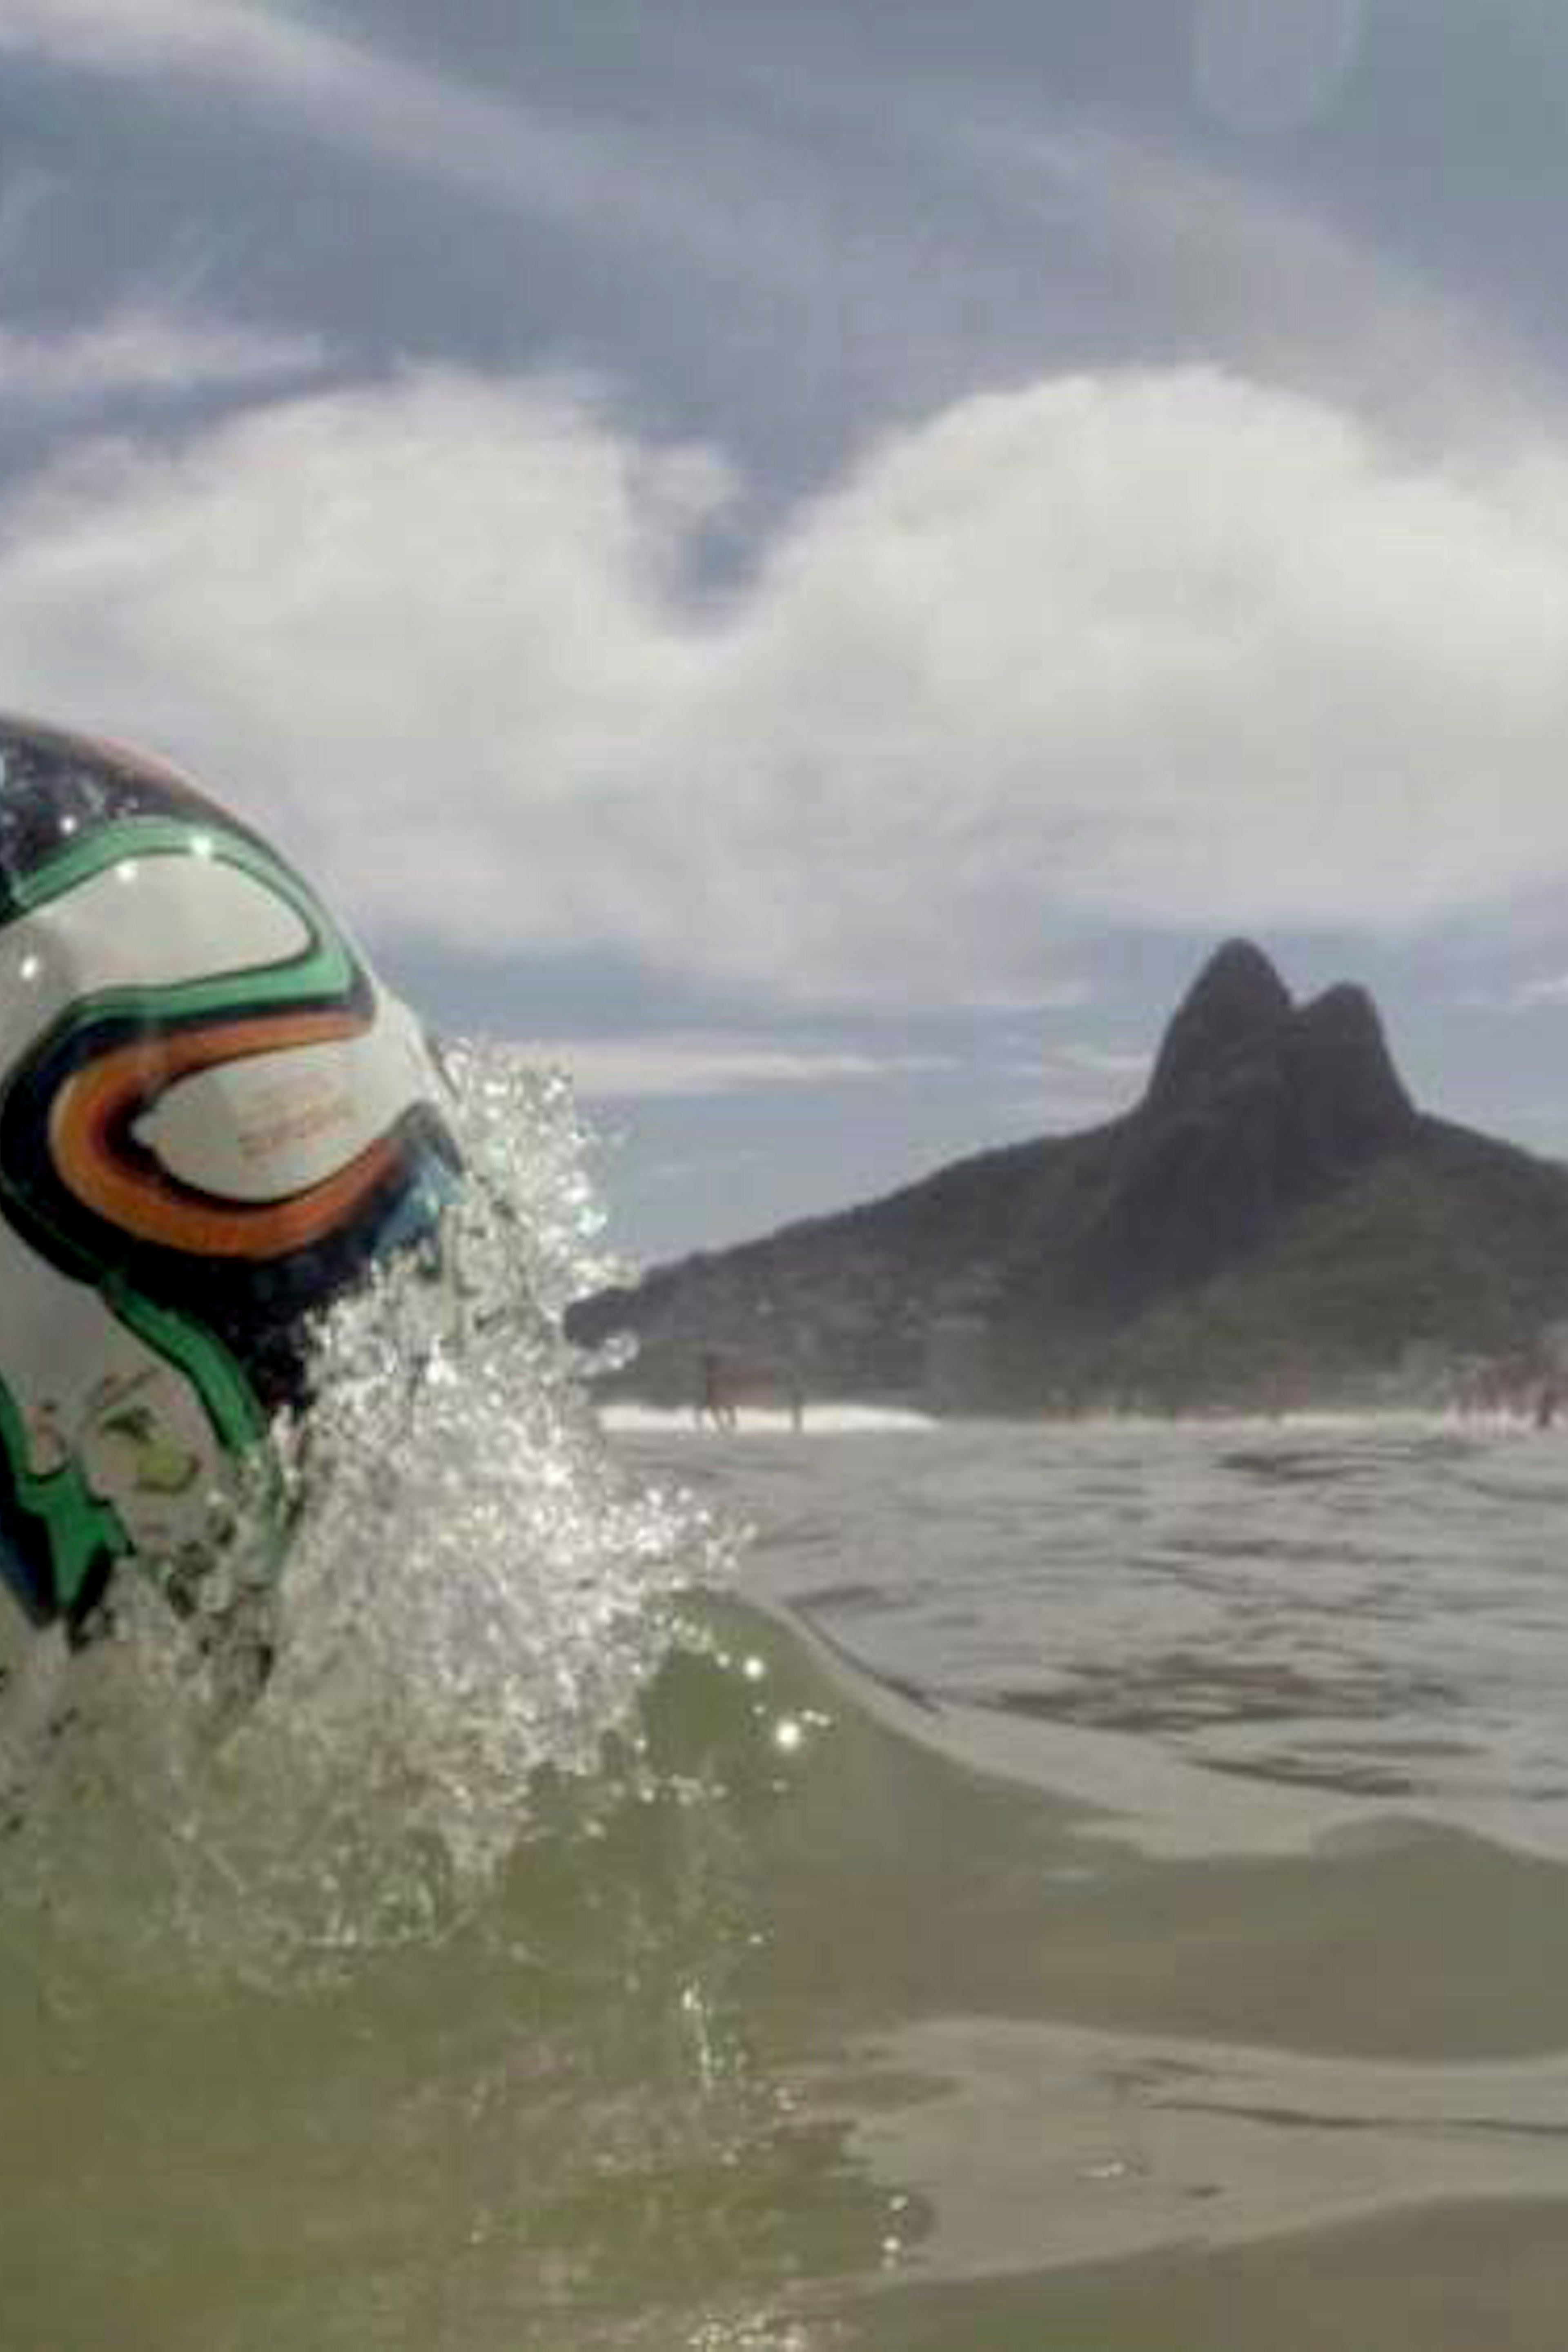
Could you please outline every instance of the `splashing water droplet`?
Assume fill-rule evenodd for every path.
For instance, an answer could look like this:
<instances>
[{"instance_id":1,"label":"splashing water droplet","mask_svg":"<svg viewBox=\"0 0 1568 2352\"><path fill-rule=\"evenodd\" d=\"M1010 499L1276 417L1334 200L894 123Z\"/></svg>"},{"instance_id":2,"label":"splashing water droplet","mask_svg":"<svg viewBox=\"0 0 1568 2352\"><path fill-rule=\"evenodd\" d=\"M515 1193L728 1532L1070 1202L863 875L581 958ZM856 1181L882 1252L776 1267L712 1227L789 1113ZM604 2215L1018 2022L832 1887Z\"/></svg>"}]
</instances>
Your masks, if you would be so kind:
<instances>
[{"instance_id":1,"label":"splashing water droplet","mask_svg":"<svg viewBox=\"0 0 1568 2352\"><path fill-rule=\"evenodd\" d=\"M317 1336L310 1413L279 1433L279 1452L296 1531L281 1581L267 1584L242 1535L194 1624L176 1625L157 1593L132 1583L116 1603L113 1636L73 1661L42 1640L17 1655L0 1714L0 1829L10 1824L0 1923L21 1904L115 1941L169 1934L231 1969L343 1956L447 1931L469 1913L525 1832L533 1775L592 1767L606 1732L622 1723L668 1636L659 1604L683 1587L727 1580L732 1541L687 1496L638 1485L606 1448L581 1382L587 1365L562 1328L566 1307L615 1276L570 1086L530 1072L503 1050L460 1045L445 1055L468 1173L436 1244L387 1266L325 1318ZM276 1660L260 1698L245 1662L260 1645Z\"/></svg>"}]
</instances>

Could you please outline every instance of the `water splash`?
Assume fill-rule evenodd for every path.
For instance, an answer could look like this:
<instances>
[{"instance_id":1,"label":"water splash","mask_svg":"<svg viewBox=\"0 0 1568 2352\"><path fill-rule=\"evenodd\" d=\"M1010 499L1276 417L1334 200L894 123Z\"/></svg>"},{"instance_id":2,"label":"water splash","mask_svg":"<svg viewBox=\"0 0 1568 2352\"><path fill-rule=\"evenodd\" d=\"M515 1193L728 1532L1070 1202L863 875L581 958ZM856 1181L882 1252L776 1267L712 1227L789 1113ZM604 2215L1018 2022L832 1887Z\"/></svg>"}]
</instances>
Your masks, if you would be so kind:
<instances>
[{"instance_id":1,"label":"water splash","mask_svg":"<svg viewBox=\"0 0 1568 2352\"><path fill-rule=\"evenodd\" d=\"M434 1250L391 1266L324 1320L318 1335L314 1408L279 1438L284 1483L298 1524L284 1578L274 1587L254 1573L242 1538L184 1628L153 1591L126 1590L110 1639L71 1661L51 1643L30 1643L0 1704L5 1914L140 1943L139 1965L169 1937L231 1965L351 1955L444 1933L467 1916L517 1844L538 1772L590 1768L670 1637L664 1602L683 1587L726 1580L731 1540L680 1492L639 1483L607 1452L582 1383L587 1364L563 1332L566 1307L615 1276L570 1087L496 1049L462 1045L447 1056L468 1180ZM264 1695L254 1696L261 1657L274 1661Z\"/></svg>"}]
</instances>

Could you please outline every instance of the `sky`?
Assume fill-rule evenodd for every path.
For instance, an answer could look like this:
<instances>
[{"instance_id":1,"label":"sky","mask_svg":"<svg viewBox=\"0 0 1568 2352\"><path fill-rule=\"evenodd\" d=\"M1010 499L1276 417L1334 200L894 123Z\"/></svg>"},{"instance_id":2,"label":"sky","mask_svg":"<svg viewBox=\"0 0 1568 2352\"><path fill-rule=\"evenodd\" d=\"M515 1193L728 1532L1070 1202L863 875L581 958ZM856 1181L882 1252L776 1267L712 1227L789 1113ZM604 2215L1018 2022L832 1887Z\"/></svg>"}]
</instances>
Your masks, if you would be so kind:
<instances>
[{"instance_id":1,"label":"sky","mask_svg":"<svg viewBox=\"0 0 1568 2352\"><path fill-rule=\"evenodd\" d=\"M1256 938L1300 995L1347 977L1373 989L1410 1087L1426 1108L1568 1156L1568 335L1559 260L1568 219L1568 15L1556 0L0 0L0 705L147 743L177 760L297 859L437 1029L494 1035L572 1075L594 1128L614 1241L638 1261L729 1242L888 1191L966 1151L1098 1122L1134 1101L1173 1003L1221 939Z\"/></svg>"}]
</instances>

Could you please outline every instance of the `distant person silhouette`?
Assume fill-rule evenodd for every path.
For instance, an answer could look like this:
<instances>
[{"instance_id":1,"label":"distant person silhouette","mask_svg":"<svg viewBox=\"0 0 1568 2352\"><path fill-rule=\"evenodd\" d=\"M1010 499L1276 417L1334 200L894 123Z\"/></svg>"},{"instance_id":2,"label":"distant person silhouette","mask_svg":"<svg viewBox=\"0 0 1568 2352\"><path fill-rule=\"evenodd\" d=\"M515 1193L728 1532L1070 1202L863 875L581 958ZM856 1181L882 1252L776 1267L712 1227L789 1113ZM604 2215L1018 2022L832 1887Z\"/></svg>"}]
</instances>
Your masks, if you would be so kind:
<instances>
[{"instance_id":1,"label":"distant person silhouette","mask_svg":"<svg viewBox=\"0 0 1568 2352\"><path fill-rule=\"evenodd\" d=\"M716 1431L732 1431L738 1427L738 1415L721 1355L715 1349L703 1351L701 1361L701 1399L698 1417L700 1424L705 1419Z\"/></svg>"}]
</instances>

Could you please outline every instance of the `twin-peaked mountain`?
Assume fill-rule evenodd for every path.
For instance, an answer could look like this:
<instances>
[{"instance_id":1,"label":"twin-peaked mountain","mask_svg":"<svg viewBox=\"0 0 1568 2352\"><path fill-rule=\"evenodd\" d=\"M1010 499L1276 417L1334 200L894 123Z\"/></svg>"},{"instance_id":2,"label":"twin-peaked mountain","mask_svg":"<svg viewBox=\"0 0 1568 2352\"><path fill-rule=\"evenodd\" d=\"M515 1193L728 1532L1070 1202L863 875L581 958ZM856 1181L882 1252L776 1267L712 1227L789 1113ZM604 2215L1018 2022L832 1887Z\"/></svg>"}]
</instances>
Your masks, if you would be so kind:
<instances>
[{"instance_id":1,"label":"twin-peaked mountain","mask_svg":"<svg viewBox=\"0 0 1568 2352\"><path fill-rule=\"evenodd\" d=\"M1394 1066L1374 1003L1362 988L1342 984L1300 1006L1258 949L1236 940L1215 953L1169 1024L1142 1101L1106 1126L978 1154L867 1205L787 1227L759 1242L674 1263L580 1309L574 1327L585 1340L629 1330L639 1355L618 1386L655 1400L693 1402L704 1379L800 1387L807 1395L910 1400L949 1409L1012 1411L1113 1399L1164 1406L1363 1395L1396 1379L1428 1382L1463 1360L1519 1356L1568 1313L1568 1170L1417 1111Z\"/></svg>"}]
</instances>

